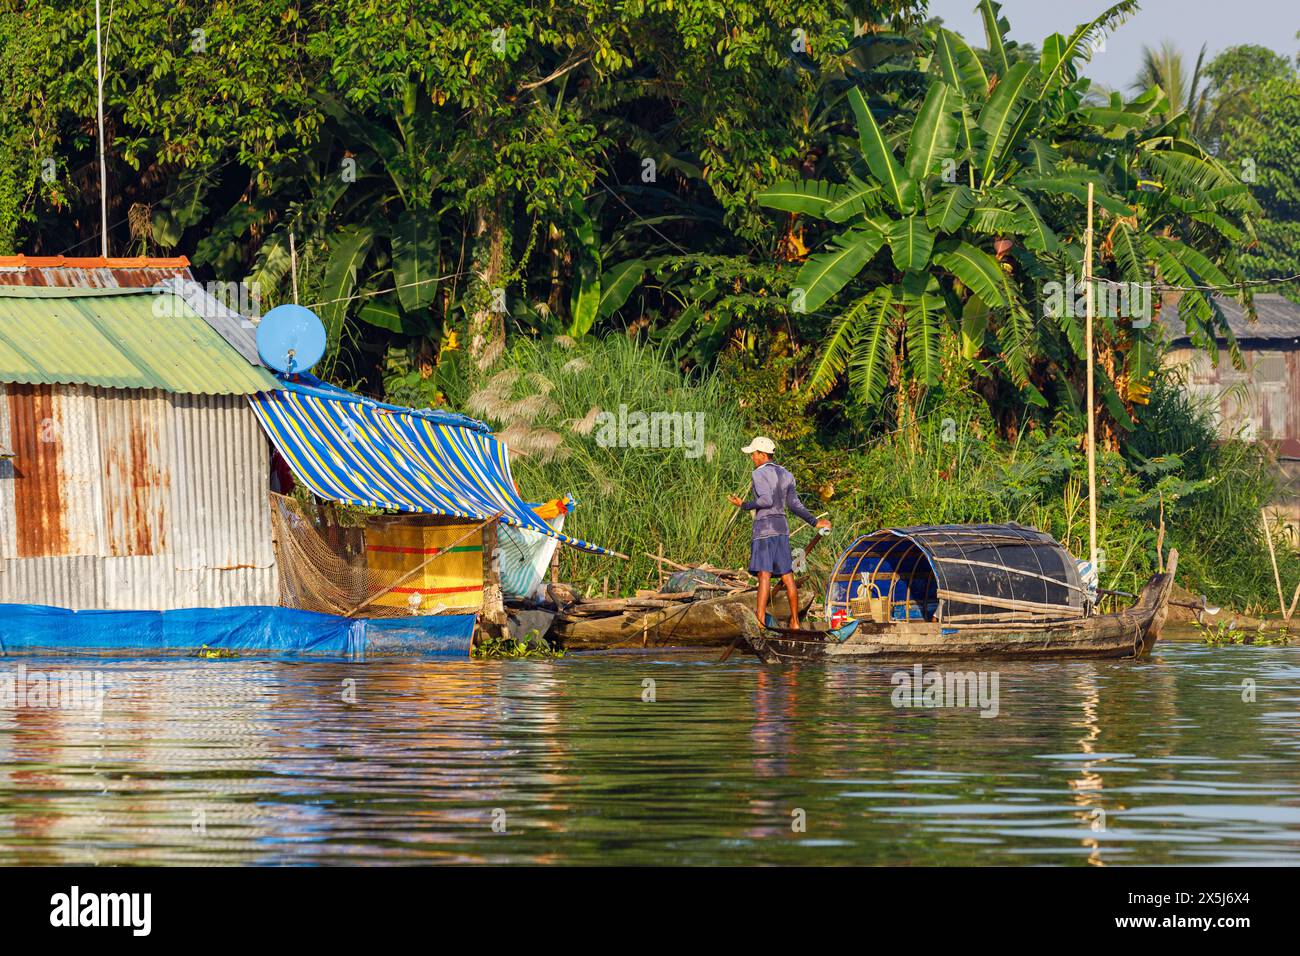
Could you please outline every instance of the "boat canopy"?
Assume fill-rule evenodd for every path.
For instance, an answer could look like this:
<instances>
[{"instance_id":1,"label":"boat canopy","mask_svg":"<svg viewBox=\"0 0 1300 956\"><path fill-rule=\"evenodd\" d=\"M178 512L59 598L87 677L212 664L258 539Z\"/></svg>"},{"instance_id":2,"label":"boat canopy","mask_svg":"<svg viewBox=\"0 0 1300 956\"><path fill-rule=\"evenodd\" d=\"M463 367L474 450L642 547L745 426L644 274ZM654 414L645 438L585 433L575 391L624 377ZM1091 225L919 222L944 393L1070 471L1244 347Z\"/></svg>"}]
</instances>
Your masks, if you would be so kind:
<instances>
[{"instance_id":1,"label":"boat canopy","mask_svg":"<svg viewBox=\"0 0 1300 956\"><path fill-rule=\"evenodd\" d=\"M884 529L859 537L838 559L828 585L826 600L828 615L840 610L861 618L868 598L878 599L875 612L896 621L928 621L972 623L1075 618L1086 614L1085 592L1075 560L1063 546L1048 534L1013 523L1006 524L924 526Z\"/></svg>"},{"instance_id":2,"label":"boat canopy","mask_svg":"<svg viewBox=\"0 0 1300 956\"><path fill-rule=\"evenodd\" d=\"M406 408L368 399L302 374L280 380L280 387L251 396L253 411L296 477L318 496L331 500L398 511L487 520L497 514L499 522L509 527L533 531L587 552L608 553L605 548L559 532L519 495L511 472L507 448L483 423L461 415L433 410Z\"/></svg>"}]
</instances>

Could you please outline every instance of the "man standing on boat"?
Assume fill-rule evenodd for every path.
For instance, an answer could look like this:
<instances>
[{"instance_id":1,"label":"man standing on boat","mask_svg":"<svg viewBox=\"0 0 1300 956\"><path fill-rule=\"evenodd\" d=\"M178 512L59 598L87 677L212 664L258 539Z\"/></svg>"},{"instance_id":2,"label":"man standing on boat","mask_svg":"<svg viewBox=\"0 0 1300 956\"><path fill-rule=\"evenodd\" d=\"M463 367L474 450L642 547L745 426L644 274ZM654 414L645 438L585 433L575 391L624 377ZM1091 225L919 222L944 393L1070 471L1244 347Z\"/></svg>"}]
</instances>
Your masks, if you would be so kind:
<instances>
[{"instance_id":1,"label":"man standing on boat","mask_svg":"<svg viewBox=\"0 0 1300 956\"><path fill-rule=\"evenodd\" d=\"M792 474L772 460L776 446L769 437L759 436L742 449L753 461L752 499L746 502L734 495L728 498L734 506L755 512L752 535L749 571L758 577L758 586L756 612L760 625L765 622L772 575L779 575L787 594L791 610L790 629L800 628L797 590L794 578L786 509L817 529L831 529L830 521L816 519L803 504L798 496Z\"/></svg>"}]
</instances>

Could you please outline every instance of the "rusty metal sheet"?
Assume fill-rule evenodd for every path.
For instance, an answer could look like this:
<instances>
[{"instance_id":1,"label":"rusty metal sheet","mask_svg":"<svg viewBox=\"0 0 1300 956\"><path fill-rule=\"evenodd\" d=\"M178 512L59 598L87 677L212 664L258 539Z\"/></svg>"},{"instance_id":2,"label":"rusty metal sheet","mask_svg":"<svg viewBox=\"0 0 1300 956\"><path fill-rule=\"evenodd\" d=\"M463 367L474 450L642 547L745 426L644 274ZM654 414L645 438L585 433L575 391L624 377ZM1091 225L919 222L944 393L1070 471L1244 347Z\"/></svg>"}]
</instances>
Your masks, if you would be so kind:
<instances>
[{"instance_id":1,"label":"rusty metal sheet","mask_svg":"<svg viewBox=\"0 0 1300 956\"><path fill-rule=\"evenodd\" d=\"M54 416L53 386L41 386L14 384L8 387L6 396L13 454L11 462L14 516L14 554L19 557L34 557L65 554L67 544L58 478L57 446L45 441L43 433Z\"/></svg>"},{"instance_id":2,"label":"rusty metal sheet","mask_svg":"<svg viewBox=\"0 0 1300 956\"><path fill-rule=\"evenodd\" d=\"M79 387L9 385L6 396L13 442L13 495L15 519L15 555L22 557L90 555L98 554L101 506L97 476L99 454L98 435L90 389Z\"/></svg>"},{"instance_id":3,"label":"rusty metal sheet","mask_svg":"<svg viewBox=\"0 0 1300 956\"><path fill-rule=\"evenodd\" d=\"M165 553L168 544L167 533L170 521L171 460L165 456L164 445L171 437L170 405L159 393L133 389L129 390L103 390L96 404L100 437L107 554L111 556L143 556Z\"/></svg>"},{"instance_id":4,"label":"rusty metal sheet","mask_svg":"<svg viewBox=\"0 0 1300 956\"><path fill-rule=\"evenodd\" d=\"M7 385L0 395L0 436L23 446L22 468L37 467L42 484L23 486L23 479L6 479L0 469L0 603L33 603L75 608L150 609L278 603L278 586L268 500L269 446L245 397L180 395L153 390L124 390L69 386ZM62 442L38 442L42 415L58 421ZM76 553L82 527L93 529L94 553ZM90 423L90 441L78 423ZM87 515L86 501L98 511Z\"/></svg>"},{"instance_id":5,"label":"rusty metal sheet","mask_svg":"<svg viewBox=\"0 0 1300 956\"><path fill-rule=\"evenodd\" d=\"M189 261L186 257L168 258L35 257L18 255L0 257L0 285L16 286L78 288L150 288L174 278L190 279Z\"/></svg>"}]
</instances>

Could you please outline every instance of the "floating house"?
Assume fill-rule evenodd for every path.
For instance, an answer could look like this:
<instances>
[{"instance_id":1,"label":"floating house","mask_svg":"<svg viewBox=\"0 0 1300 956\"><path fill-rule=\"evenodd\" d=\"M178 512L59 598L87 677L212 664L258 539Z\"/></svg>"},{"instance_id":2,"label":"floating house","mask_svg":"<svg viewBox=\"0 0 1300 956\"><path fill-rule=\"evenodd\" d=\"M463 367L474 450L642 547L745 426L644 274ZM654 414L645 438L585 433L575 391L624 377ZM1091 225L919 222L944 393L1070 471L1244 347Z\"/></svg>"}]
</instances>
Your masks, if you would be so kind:
<instances>
[{"instance_id":1,"label":"floating house","mask_svg":"<svg viewBox=\"0 0 1300 956\"><path fill-rule=\"evenodd\" d=\"M505 446L480 422L455 414L390 406L326 385L307 374L278 371L262 361L255 324L213 303L191 284L183 259L162 267L130 260L80 260L74 265L0 258L0 274L29 280L0 283L0 651L218 651L357 655L384 653L468 652L476 623L502 621L502 540L517 586L531 588L556 544L603 552L558 530L571 499L529 505L516 493Z\"/></svg>"}]
</instances>

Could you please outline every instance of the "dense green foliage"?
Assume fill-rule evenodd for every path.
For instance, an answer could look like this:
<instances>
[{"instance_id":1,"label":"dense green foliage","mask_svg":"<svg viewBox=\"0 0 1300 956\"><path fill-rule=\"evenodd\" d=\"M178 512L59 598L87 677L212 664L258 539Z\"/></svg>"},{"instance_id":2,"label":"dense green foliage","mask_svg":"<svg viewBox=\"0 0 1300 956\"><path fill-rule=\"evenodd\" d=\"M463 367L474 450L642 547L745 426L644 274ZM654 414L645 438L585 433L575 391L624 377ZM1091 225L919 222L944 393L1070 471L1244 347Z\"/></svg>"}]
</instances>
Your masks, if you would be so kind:
<instances>
[{"instance_id":1,"label":"dense green foliage","mask_svg":"<svg viewBox=\"0 0 1300 956\"><path fill-rule=\"evenodd\" d=\"M335 349L326 372L376 390L390 347L420 366L457 338L479 359L497 356L508 330L584 333L596 325L635 323L643 312L678 324L674 338L710 359L733 323L769 315L771 269L761 266L783 238L754 203L754 194L804 157L821 131L809 118L819 95L813 70L842 71L856 22L913 24L919 3L853 0L841 6L790 0L765 0L723 7L709 0L463 3L458 0L256 0L119 0L106 24L110 253L189 254L202 277L258 282L266 305L289 297L289 232L298 240L302 297L326 319ZM0 14L0 150L16 159L0 181L0 252L95 254L99 244L94 130L93 7L64 0L6 1Z\"/></svg>"},{"instance_id":2,"label":"dense green foliage","mask_svg":"<svg viewBox=\"0 0 1300 956\"><path fill-rule=\"evenodd\" d=\"M1291 277L1300 275L1300 152L1300 74L1293 63L1264 49L1238 47L1227 50L1211 64L1223 66L1225 89L1222 99L1231 109L1223 119L1217 145L1222 158L1251 184L1252 193L1264 211L1257 226L1258 243L1246 249L1242 264L1252 279L1292 279L1275 289L1300 302L1300 282Z\"/></svg>"}]
</instances>

